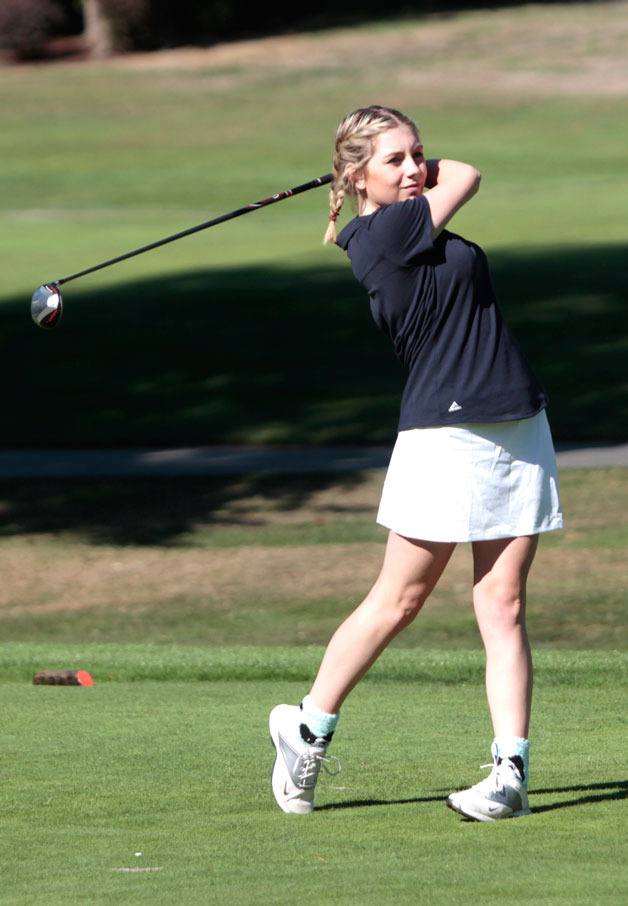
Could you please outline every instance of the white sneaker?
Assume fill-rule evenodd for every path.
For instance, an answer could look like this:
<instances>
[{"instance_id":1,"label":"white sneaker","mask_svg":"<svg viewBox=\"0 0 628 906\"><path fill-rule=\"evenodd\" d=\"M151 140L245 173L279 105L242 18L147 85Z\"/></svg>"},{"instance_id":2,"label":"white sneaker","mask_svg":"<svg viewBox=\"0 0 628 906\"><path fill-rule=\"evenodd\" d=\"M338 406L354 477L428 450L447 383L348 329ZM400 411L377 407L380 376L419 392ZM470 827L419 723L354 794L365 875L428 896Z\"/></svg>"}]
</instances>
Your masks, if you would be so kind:
<instances>
[{"instance_id":1,"label":"white sneaker","mask_svg":"<svg viewBox=\"0 0 628 906\"><path fill-rule=\"evenodd\" d=\"M492 768L491 775L468 789L450 794L446 801L448 807L461 814L479 821L494 821L499 819L523 816L531 814L523 772L523 764L520 759L500 758L497 752L497 747L494 742L491 749L494 764L481 766Z\"/></svg>"},{"instance_id":2,"label":"white sneaker","mask_svg":"<svg viewBox=\"0 0 628 906\"><path fill-rule=\"evenodd\" d=\"M330 773L338 773L339 769L335 771L329 770L328 763L337 759L327 757L325 753L331 737L314 737L302 720L302 712L299 706L282 704L275 707L270 713L269 728L272 741L276 751L276 757L272 774L272 790L279 807L286 813L306 814L313 810L314 789L322 766Z\"/></svg>"}]
</instances>

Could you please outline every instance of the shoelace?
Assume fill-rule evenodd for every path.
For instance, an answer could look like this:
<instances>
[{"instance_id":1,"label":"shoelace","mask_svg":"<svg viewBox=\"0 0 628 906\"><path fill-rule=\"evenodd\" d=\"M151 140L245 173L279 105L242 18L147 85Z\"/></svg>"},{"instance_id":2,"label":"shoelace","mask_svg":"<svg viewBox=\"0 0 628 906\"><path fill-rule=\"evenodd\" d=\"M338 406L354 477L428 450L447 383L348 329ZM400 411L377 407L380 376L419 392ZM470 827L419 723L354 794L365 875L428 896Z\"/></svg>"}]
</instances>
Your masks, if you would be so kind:
<instances>
[{"instance_id":1,"label":"shoelace","mask_svg":"<svg viewBox=\"0 0 628 906\"><path fill-rule=\"evenodd\" d=\"M488 764L480 765L481 769L491 768L491 774L478 783L474 785L477 788L483 789L487 788L490 790L499 791L503 790L504 785L498 765L494 762Z\"/></svg>"},{"instance_id":2,"label":"shoelace","mask_svg":"<svg viewBox=\"0 0 628 906\"><path fill-rule=\"evenodd\" d=\"M503 792L504 788L508 785L507 782L511 777L520 779L518 772L509 759L504 758L499 764L495 761L490 764L481 765L481 769L491 768L492 770L490 775L475 785L483 790L488 789L495 792Z\"/></svg>"},{"instance_id":3,"label":"shoelace","mask_svg":"<svg viewBox=\"0 0 628 906\"><path fill-rule=\"evenodd\" d=\"M334 776L341 772L341 764L339 760L336 756L328 756L316 751L301 756L298 774L297 774L299 785L307 789L314 785L322 767L328 775ZM336 770L332 770L330 766L333 762L337 766Z\"/></svg>"}]
</instances>

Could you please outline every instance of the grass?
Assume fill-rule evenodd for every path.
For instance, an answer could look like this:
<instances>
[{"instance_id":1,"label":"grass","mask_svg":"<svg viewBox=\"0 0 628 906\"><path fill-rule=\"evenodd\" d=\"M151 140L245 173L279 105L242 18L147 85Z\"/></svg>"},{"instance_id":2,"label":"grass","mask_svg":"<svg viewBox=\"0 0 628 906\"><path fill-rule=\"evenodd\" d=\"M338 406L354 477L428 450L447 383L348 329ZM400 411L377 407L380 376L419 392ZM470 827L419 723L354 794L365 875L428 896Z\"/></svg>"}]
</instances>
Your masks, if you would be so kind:
<instances>
[{"instance_id":1,"label":"grass","mask_svg":"<svg viewBox=\"0 0 628 906\"><path fill-rule=\"evenodd\" d=\"M284 646L257 646L251 643L237 646L215 646L91 643L57 644L44 642L0 643L1 682L29 682L36 673L45 670L70 669L88 669L98 682L131 683L148 682L172 682L295 681L306 682L314 676L324 649L317 645ZM389 648L380 657L365 678L365 682L439 683L445 685L476 684L483 682L484 660L480 650L426 648L422 650L396 650ZM628 681L628 659L624 650L590 651L542 649L535 656L536 672L545 686L578 686L584 688L605 687L614 682L624 686Z\"/></svg>"},{"instance_id":2,"label":"grass","mask_svg":"<svg viewBox=\"0 0 628 906\"><path fill-rule=\"evenodd\" d=\"M531 818L488 826L464 822L442 804L448 792L479 780L491 735L483 689L483 657L468 609L469 567L466 545L416 626L385 652L346 703L333 751L343 764L342 774L321 779L315 813L304 820L283 815L270 798L269 774L273 756L266 729L267 712L279 701L297 702L311 682L323 652L320 644L380 563L383 539L366 541L381 474L287 478L261 476L183 481L8 483L2 487L2 633L0 649L0 705L3 715L3 845L0 855L3 906L55 906L62 903L123 904L292 903L307 888L323 904L460 903L623 904L628 884L621 853L625 834L625 701L628 678L623 600L628 469L564 471L561 481L567 529L543 537L529 592L536 681L532 729ZM30 678L41 669L90 669L96 684L89 689L33 686Z\"/></svg>"},{"instance_id":3,"label":"grass","mask_svg":"<svg viewBox=\"0 0 628 906\"><path fill-rule=\"evenodd\" d=\"M557 440L623 440L628 407L625 361L628 350L625 261L625 211L628 198L624 127L627 93L612 88L623 75L623 21L615 4L554 5L375 24L344 31L278 38L275 43L209 49L191 66L185 54L88 66L18 67L4 70L0 88L0 237L6 256L0 300L3 326L0 351L11 390L4 407L3 443L20 446L185 444L194 443L387 443L394 435L404 375L387 342L371 323L366 294L354 279L344 253L321 245L326 219L327 190L302 195L67 286L65 322L55 335L36 332L28 316L28 300L37 285L329 171L333 129L344 112L376 98L408 110L421 124L428 153L472 160L483 172L482 191L451 225L489 250L498 296L526 354L550 393L552 426Z\"/></svg>"},{"instance_id":4,"label":"grass","mask_svg":"<svg viewBox=\"0 0 628 906\"><path fill-rule=\"evenodd\" d=\"M271 799L268 779L273 757L266 730L267 711L279 700L296 701L303 692L303 653L291 651L284 654L274 678L241 680L236 658L223 665L222 679L196 682L99 681L90 689L35 687L13 682L0 685L5 727L3 904L120 903L291 903L305 887L322 903L363 904L468 901L560 904L621 903L626 894L626 873L620 856L625 832L620 801L627 793L622 773L625 725L625 689L612 675L599 683L608 654L590 653L583 671L579 654L559 656L571 678L565 682L538 681L536 702L530 819L488 826L465 822L442 805L449 790L479 780L478 764L486 760L489 732L479 675L467 676L466 656L451 651L425 659L439 670L431 681L421 672L398 679L373 678L354 691L333 747L343 766L341 775L320 780L317 812L305 819L283 816ZM113 648L108 654L124 676L142 654ZM198 651L198 660L210 665L214 656Z\"/></svg>"},{"instance_id":5,"label":"grass","mask_svg":"<svg viewBox=\"0 0 628 906\"><path fill-rule=\"evenodd\" d=\"M342 476L249 476L191 479L22 481L1 483L0 569L4 578L0 596L0 624L4 640L66 643L148 641L160 644L258 645L325 644L338 623L370 589L380 566L387 531L374 522L384 472L374 471ZM535 645L572 648L620 648L626 645L625 593L628 532L628 469L563 470L560 483L566 529L542 536L529 583L529 626ZM469 546L460 544L422 615L394 644L399 647L458 645L475 649L480 642L470 606L471 562Z\"/></svg>"},{"instance_id":6,"label":"grass","mask_svg":"<svg viewBox=\"0 0 628 906\"><path fill-rule=\"evenodd\" d=\"M4 842L0 857L3 906L70 903L121 904L292 903L306 887L323 903L357 904L482 902L612 904L624 902L628 879L623 865L625 697L628 680L623 599L626 549L618 543L625 532L628 469L566 471L560 478L568 528L543 539L531 583L530 626L535 648L531 818L492 826L466 823L442 805L448 791L478 781L491 735L484 701L482 652L468 610L468 550L462 548L441 588L413 628L384 653L347 702L333 751L344 764L341 775L321 780L317 812L303 821L282 815L271 800L268 777L273 757L266 730L267 711L278 701L299 701L318 667L323 638L354 600L381 558L382 541L355 543L370 524L380 475L312 476L289 480L260 476L194 481L15 483L2 487L3 638L0 648L0 704L3 712ZM31 677L41 669L82 668L92 671L96 684L89 689L32 686ZM298 536L273 547L274 530ZM171 582L188 589L188 599L173 598ZM306 533L317 519L323 537Z\"/></svg>"}]
</instances>

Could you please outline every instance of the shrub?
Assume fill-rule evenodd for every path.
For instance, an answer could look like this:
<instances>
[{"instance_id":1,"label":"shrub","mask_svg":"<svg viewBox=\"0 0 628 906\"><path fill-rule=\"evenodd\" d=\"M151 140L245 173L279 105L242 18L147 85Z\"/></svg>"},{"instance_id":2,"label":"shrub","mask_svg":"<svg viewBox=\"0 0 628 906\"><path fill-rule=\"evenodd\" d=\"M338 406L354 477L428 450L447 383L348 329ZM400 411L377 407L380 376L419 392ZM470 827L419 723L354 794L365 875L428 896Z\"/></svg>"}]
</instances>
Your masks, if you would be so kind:
<instances>
[{"instance_id":1,"label":"shrub","mask_svg":"<svg viewBox=\"0 0 628 906\"><path fill-rule=\"evenodd\" d=\"M0 47L10 50L20 59L35 59L43 55L46 42L53 31L65 19L62 12L55 0L2 0L0 7Z\"/></svg>"}]
</instances>

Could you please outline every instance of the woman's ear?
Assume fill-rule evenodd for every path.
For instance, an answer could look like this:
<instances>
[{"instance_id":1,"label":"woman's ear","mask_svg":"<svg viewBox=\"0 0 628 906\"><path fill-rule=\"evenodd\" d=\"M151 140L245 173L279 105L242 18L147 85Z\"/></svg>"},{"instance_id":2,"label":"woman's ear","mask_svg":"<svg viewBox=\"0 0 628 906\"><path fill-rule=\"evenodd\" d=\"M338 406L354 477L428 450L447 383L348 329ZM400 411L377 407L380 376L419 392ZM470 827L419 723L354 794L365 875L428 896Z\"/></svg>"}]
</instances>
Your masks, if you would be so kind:
<instances>
[{"instance_id":1,"label":"woman's ear","mask_svg":"<svg viewBox=\"0 0 628 906\"><path fill-rule=\"evenodd\" d=\"M354 189L360 191L364 191L365 187L364 168L359 169L355 169L355 165L349 164L346 168L345 172Z\"/></svg>"},{"instance_id":2,"label":"woman's ear","mask_svg":"<svg viewBox=\"0 0 628 906\"><path fill-rule=\"evenodd\" d=\"M356 171L355 172L352 177L353 183L356 189L361 191L365 191L366 181L364 173L364 168Z\"/></svg>"}]
</instances>

